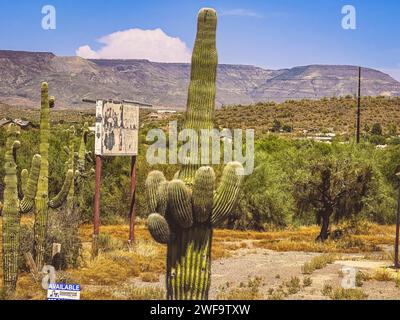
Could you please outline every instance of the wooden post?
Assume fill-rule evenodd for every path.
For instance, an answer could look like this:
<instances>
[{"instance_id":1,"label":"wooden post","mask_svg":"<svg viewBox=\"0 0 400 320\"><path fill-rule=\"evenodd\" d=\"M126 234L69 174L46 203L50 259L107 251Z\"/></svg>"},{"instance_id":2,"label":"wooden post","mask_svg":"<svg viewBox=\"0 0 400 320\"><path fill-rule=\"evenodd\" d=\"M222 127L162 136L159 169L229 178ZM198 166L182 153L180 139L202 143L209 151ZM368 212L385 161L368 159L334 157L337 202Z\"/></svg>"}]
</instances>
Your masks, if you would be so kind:
<instances>
[{"instance_id":1,"label":"wooden post","mask_svg":"<svg viewBox=\"0 0 400 320\"><path fill-rule=\"evenodd\" d=\"M61 244L59 243L53 243L52 246L52 263L53 267L57 270L60 270L61 268Z\"/></svg>"},{"instance_id":2,"label":"wooden post","mask_svg":"<svg viewBox=\"0 0 400 320\"><path fill-rule=\"evenodd\" d=\"M131 199L130 212L129 219L130 225L129 238L128 243L130 246L133 245L134 239L134 234L136 210L136 160L137 156L132 156L131 159Z\"/></svg>"},{"instance_id":3,"label":"wooden post","mask_svg":"<svg viewBox=\"0 0 400 320\"><path fill-rule=\"evenodd\" d=\"M94 230L93 234L92 251L92 258L96 257L98 254L98 240L100 220L100 190L101 180L102 162L102 158L100 155L96 155L96 159L95 180L95 186L94 209L94 213L93 222Z\"/></svg>"},{"instance_id":4,"label":"wooden post","mask_svg":"<svg viewBox=\"0 0 400 320\"><path fill-rule=\"evenodd\" d=\"M24 255L26 260L27 265L35 280L36 282L39 277L39 273L35 262L33 258L31 253L30 252L26 252Z\"/></svg>"}]
</instances>

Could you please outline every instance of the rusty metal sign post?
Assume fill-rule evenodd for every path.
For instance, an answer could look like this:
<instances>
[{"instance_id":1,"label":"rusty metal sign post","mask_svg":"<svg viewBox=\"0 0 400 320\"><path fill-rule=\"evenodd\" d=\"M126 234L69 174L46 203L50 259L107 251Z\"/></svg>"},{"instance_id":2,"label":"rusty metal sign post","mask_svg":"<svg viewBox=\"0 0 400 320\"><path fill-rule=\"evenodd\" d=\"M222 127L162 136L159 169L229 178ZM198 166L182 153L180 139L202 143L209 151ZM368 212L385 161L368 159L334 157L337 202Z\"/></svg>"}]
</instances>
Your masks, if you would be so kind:
<instances>
[{"instance_id":1,"label":"rusty metal sign post","mask_svg":"<svg viewBox=\"0 0 400 320\"><path fill-rule=\"evenodd\" d=\"M93 224L92 258L96 257L99 251L98 242L100 227L100 213L102 161L105 156L131 156L131 182L130 193L131 197L130 202L129 223L130 229L128 243L130 247L134 241L135 214L136 206L136 161L138 152L139 108L151 108L151 105L125 100L121 102L109 100L98 100L96 101L87 99L82 102L96 103L95 143L96 167Z\"/></svg>"}]
</instances>

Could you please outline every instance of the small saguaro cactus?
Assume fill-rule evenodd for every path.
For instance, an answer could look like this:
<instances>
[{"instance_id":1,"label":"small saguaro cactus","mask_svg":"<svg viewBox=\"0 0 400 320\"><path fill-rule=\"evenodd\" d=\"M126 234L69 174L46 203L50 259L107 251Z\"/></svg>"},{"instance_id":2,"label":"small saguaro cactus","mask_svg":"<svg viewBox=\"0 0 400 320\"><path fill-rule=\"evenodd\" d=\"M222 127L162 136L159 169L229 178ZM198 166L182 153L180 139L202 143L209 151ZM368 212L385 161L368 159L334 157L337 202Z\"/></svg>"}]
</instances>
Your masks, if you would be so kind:
<instances>
[{"instance_id":1,"label":"small saguaro cactus","mask_svg":"<svg viewBox=\"0 0 400 320\"><path fill-rule=\"evenodd\" d=\"M6 295L11 294L15 291L18 277L18 262L20 243L20 221L22 213L27 213L33 209L41 161L41 155L35 155L32 160L30 173L25 168L21 173L21 187L18 186L17 167L16 160L17 150L20 146L20 142L18 141L19 129L15 124L10 124L7 129L7 133L5 159L4 198L2 233L3 237L3 282ZM19 199L19 193L23 196Z\"/></svg>"},{"instance_id":2,"label":"small saguaro cactus","mask_svg":"<svg viewBox=\"0 0 400 320\"><path fill-rule=\"evenodd\" d=\"M66 164L67 171L72 169L74 172L74 183L71 183L70 188L68 192L67 199L67 210L68 214L72 214L73 211L76 211L76 206L78 205L76 197L78 196L81 190L82 179L87 178L94 170L87 171L87 162L93 162L90 151L87 151L87 137L90 133L89 124L86 122L82 128L82 130L78 152L75 152L75 137L76 131L74 126L71 126L67 131L68 135L69 147L65 146L64 150L68 157Z\"/></svg>"},{"instance_id":3,"label":"small saguaro cactus","mask_svg":"<svg viewBox=\"0 0 400 320\"><path fill-rule=\"evenodd\" d=\"M48 97L48 84L44 82L41 85L41 105L40 128L40 143L39 148L41 157L42 157L39 176L38 186L35 201L34 243L33 251L37 267L39 270L43 267L45 256L46 240L48 213L49 207L54 208L60 207L66 199L72 182L73 184L74 171L70 169L67 170L63 185L59 193L49 200L48 182L49 174L49 148L50 126L49 116L50 112L50 108L54 107L55 103L54 97Z\"/></svg>"},{"instance_id":4,"label":"small saguaro cactus","mask_svg":"<svg viewBox=\"0 0 400 320\"><path fill-rule=\"evenodd\" d=\"M235 204L243 174L243 166L237 162L231 162L224 168L219 187L215 190L216 178L213 169L207 166L201 167L195 164L183 165L174 180L168 182L161 171L154 171L149 174L146 181L146 187L147 199L151 213L147 221L149 232L158 243L167 244L167 269L166 276L167 298L172 300L207 299L211 281L211 250L213 229L227 219ZM198 131L202 129L212 129L215 105L215 88L217 64L217 56L215 40L217 19L216 12L212 9L205 8L200 11L198 17L198 29L193 52L185 128Z\"/></svg>"},{"instance_id":5,"label":"small saguaro cactus","mask_svg":"<svg viewBox=\"0 0 400 320\"><path fill-rule=\"evenodd\" d=\"M75 179L77 175L77 172L75 172L75 160L76 155L74 149L75 151L75 145L74 140L76 131L74 126L72 126L67 130L69 145L64 147L65 152L68 157L68 159L66 163L66 171L70 170L74 171L75 173ZM67 215L73 214L72 213L74 209L75 197L75 183L71 183L67 196L66 204L67 210Z\"/></svg>"}]
</instances>

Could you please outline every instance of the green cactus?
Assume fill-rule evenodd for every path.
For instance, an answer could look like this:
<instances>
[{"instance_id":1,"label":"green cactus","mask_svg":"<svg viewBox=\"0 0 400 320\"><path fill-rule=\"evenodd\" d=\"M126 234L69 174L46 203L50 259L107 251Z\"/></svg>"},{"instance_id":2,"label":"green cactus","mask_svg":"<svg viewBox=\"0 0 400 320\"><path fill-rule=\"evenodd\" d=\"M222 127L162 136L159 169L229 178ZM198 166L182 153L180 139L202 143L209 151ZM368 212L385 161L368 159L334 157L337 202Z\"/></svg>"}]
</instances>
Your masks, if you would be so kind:
<instances>
[{"instance_id":1,"label":"green cactus","mask_svg":"<svg viewBox=\"0 0 400 320\"><path fill-rule=\"evenodd\" d=\"M230 162L224 169L219 187L214 192L215 182L215 173L211 167L200 167L194 164L183 165L173 181L168 182L161 171L154 171L149 174L146 183L147 199L151 213L147 221L149 231L156 241L163 244L167 244L167 269L166 276L167 298L176 300L191 299L207 299L211 281L211 249L213 229L226 219L234 206L239 190L243 174L243 166L237 162ZM217 58L215 39L217 19L216 12L212 9L205 8L200 10L198 18L198 29L192 59L192 67L185 127L198 131L202 129L212 129L215 105Z\"/></svg>"},{"instance_id":2,"label":"green cactus","mask_svg":"<svg viewBox=\"0 0 400 320\"><path fill-rule=\"evenodd\" d=\"M68 157L68 159L66 163L66 171L71 170L75 172L75 179L76 179L77 175L75 171L75 156L76 158L75 149L75 142L74 140L76 131L74 126L72 126L67 130L69 145L64 147L64 150ZM69 215L73 214L75 203L75 183L71 183L70 186L67 196L66 203L67 215Z\"/></svg>"},{"instance_id":3,"label":"green cactus","mask_svg":"<svg viewBox=\"0 0 400 320\"><path fill-rule=\"evenodd\" d=\"M76 198L80 191L80 187L83 182L82 180L90 176L93 172L93 170L87 171L86 169L87 167L86 162L93 162L91 156L91 152L87 151L87 137L90 132L88 123L85 123L82 129L81 137L78 152L75 152L75 137L76 131L74 126L72 126L67 130L69 143L69 147L64 147L64 151L65 151L68 157L68 161L66 163L66 171L70 170L74 171L74 183L71 183L68 193L67 198L67 213L70 214L77 214L76 209L79 201ZM79 221L79 217L77 217L77 221Z\"/></svg>"},{"instance_id":4,"label":"green cactus","mask_svg":"<svg viewBox=\"0 0 400 320\"><path fill-rule=\"evenodd\" d=\"M19 199L16 157L17 150L20 146L20 142L17 139L20 133L18 128L15 124L10 124L7 129L7 133L5 161L4 167L5 171L4 186L5 184L4 196L3 219L3 244L3 282L6 295L11 294L15 291L18 275L18 262L20 242L20 221L22 213L26 213L32 210L34 206L34 200L37 189L37 185L41 161L41 155L35 155L32 160L30 174L25 168L21 173L21 185L20 190L22 190L23 198Z\"/></svg>"},{"instance_id":5,"label":"green cactus","mask_svg":"<svg viewBox=\"0 0 400 320\"><path fill-rule=\"evenodd\" d=\"M68 159L65 164L66 171L70 170L74 172L73 182L70 184L66 199L66 203L63 210L55 211L49 213L47 239L47 253L54 242L62 244L62 253L52 261L52 265L58 269L78 266L82 250L82 244L79 235L79 231L81 207L84 200L83 193L85 186L85 181L90 175L91 171L86 172L87 162L90 158L90 153L86 151L87 136L89 133L89 127L86 122L83 126L77 153L75 147L77 138L76 131L74 126L69 127L66 131L68 146L63 147Z\"/></svg>"},{"instance_id":6,"label":"green cactus","mask_svg":"<svg viewBox=\"0 0 400 320\"><path fill-rule=\"evenodd\" d=\"M45 255L45 247L47 228L47 224L49 207L54 208L60 207L66 199L71 185L73 182L74 174L73 170L67 170L65 179L62 187L59 193L51 199L49 200L48 184L49 170L49 147L50 125L49 117L50 115L50 108L54 108L55 102L54 96L49 98L48 93L48 84L44 82L41 86L41 105L40 128L40 143L39 147L41 158L41 163L37 191L35 201L34 243L33 251L37 268L41 269L44 263Z\"/></svg>"}]
</instances>

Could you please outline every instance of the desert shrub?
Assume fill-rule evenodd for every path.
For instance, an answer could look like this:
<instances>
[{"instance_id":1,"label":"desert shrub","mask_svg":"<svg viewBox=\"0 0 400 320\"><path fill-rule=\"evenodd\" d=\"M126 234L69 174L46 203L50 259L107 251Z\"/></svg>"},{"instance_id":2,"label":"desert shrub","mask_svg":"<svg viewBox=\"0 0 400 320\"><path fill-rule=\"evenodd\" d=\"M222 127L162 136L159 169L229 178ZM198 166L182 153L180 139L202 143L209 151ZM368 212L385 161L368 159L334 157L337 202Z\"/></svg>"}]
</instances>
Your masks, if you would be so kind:
<instances>
[{"instance_id":1,"label":"desert shrub","mask_svg":"<svg viewBox=\"0 0 400 320\"><path fill-rule=\"evenodd\" d=\"M287 175L279 166L279 164L271 162L268 159L257 167L251 176L247 177L242 187L237 210L242 214L236 225L242 224L242 227L263 230L269 224L282 227L288 225L294 209L293 202L290 191L290 186ZM255 184L259 187L254 188Z\"/></svg>"},{"instance_id":2,"label":"desert shrub","mask_svg":"<svg viewBox=\"0 0 400 320\"><path fill-rule=\"evenodd\" d=\"M330 284L326 283L325 283L321 291L322 295L326 296L330 296L332 293L333 292L333 288Z\"/></svg>"},{"instance_id":3,"label":"desert shrub","mask_svg":"<svg viewBox=\"0 0 400 320\"><path fill-rule=\"evenodd\" d=\"M356 287L362 287L364 282L367 281L369 281L371 278L372 277L368 274L364 272L360 271L359 270L356 274L356 279L355 283Z\"/></svg>"},{"instance_id":4,"label":"desert shrub","mask_svg":"<svg viewBox=\"0 0 400 320\"><path fill-rule=\"evenodd\" d=\"M371 133L372 135L376 135L381 136L382 134L382 127L380 123L374 123L371 129Z\"/></svg>"},{"instance_id":5,"label":"desert shrub","mask_svg":"<svg viewBox=\"0 0 400 320\"><path fill-rule=\"evenodd\" d=\"M302 272L305 274L310 274L314 272L315 270L322 269L328 265L329 264L339 259L339 256L338 256L334 254L322 254L324 255L317 256L311 259L311 261L305 263L302 267Z\"/></svg>"},{"instance_id":6,"label":"desert shrub","mask_svg":"<svg viewBox=\"0 0 400 320\"><path fill-rule=\"evenodd\" d=\"M263 279L260 277L249 277L247 283L240 283L238 287L231 288L231 284L227 283L219 288L219 291L217 295L217 300L258 300L264 298L260 290L260 289L263 284Z\"/></svg>"},{"instance_id":7,"label":"desert shrub","mask_svg":"<svg viewBox=\"0 0 400 320\"><path fill-rule=\"evenodd\" d=\"M294 294L298 293L301 289L301 283L299 278L297 277L291 277L291 279L286 282L285 283L286 288L287 287L289 295L290 294Z\"/></svg>"},{"instance_id":8,"label":"desert shrub","mask_svg":"<svg viewBox=\"0 0 400 320\"><path fill-rule=\"evenodd\" d=\"M306 287L311 286L313 282L311 278L309 277L304 277L303 280L303 286Z\"/></svg>"},{"instance_id":9,"label":"desert shrub","mask_svg":"<svg viewBox=\"0 0 400 320\"><path fill-rule=\"evenodd\" d=\"M375 145L385 145L386 143L386 138L384 136L375 134L371 134L373 135L368 136L368 141L371 143Z\"/></svg>"},{"instance_id":10,"label":"desert shrub","mask_svg":"<svg viewBox=\"0 0 400 320\"><path fill-rule=\"evenodd\" d=\"M101 252L109 252L117 250L121 250L124 246L123 242L120 239L112 237L110 234L105 234L101 233L98 237L98 247Z\"/></svg>"},{"instance_id":11,"label":"desert shrub","mask_svg":"<svg viewBox=\"0 0 400 320\"><path fill-rule=\"evenodd\" d=\"M33 234L33 223L27 223L25 224L21 224L20 235L20 251L19 258L18 263L19 261L19 267L20 271L29 271L28 266L27 268L25 254L32 251L34 237Z\"/></svg>"},{"instance_id":12,"label":"desert shrub","mask_svg":"<svg viewBox=\"0 0 400 320\"><path fill-rule=\"evenodd\" d=\"M146 272L145 272L141 274L140 277L143 282L158 282L160 279L160 275L156 273Z\"/></svg>"},{"instance_id":13,"label":"desert shrub","mask_svg":"<svg viewBox=\"0 0 400 320\"><path fill-rule=\"evenodd\" d=\"M333 300L364 300L369 297L368 296L365 292L360 289L353 289L335 288L329 295L329 297Z\"/></svg>"},{"instance_id":14,"label":"desert shrub","mask_svg":"<svg viewBox=\"0 0 400 320\"><path fill-rule=\"evenodd\" d=\"M376 270L372 276L373 279L377 281L389 281L393 280L393 275L386 269L388 268L381 268L377 270Z\"/></svg>"},{"instance_id":15,"label":"desert shrub","mask_svg":"<svg viewBox=\"0 0 400 320\"><path fill-rule=\"evenodd\" d=\"M61 244L61 251L59 256L55 262L55 267L63 269L79 267L82 261L82 243L78 233L79 223L79 217L73 214L68 214L65 210L61 209L62 210L50 210L49 215L46 242L46 252L47 254L46 259L50 265L54 263L51 259L52 247L53 243L57 243Z\"/></svg>"}]
</instances>

